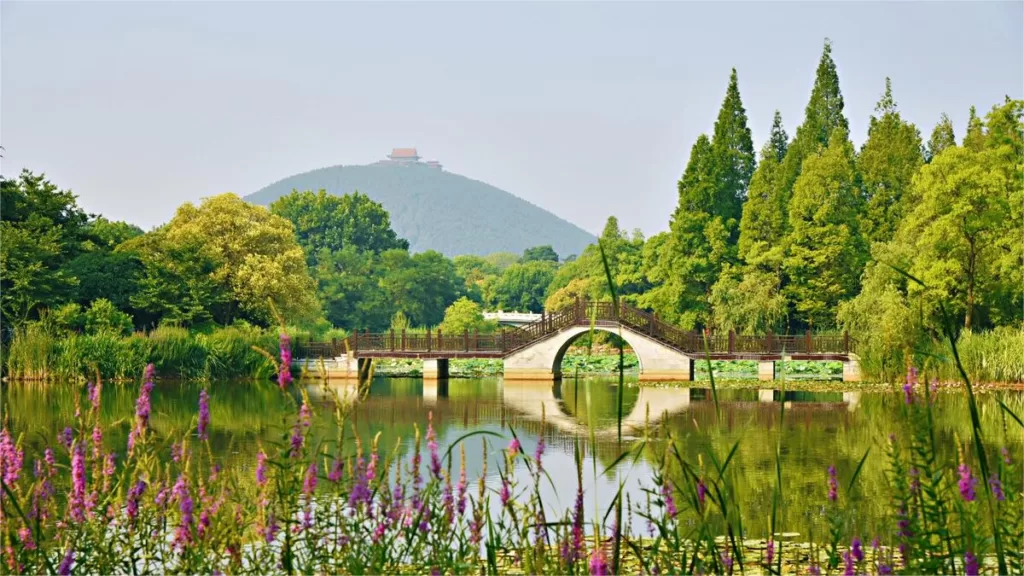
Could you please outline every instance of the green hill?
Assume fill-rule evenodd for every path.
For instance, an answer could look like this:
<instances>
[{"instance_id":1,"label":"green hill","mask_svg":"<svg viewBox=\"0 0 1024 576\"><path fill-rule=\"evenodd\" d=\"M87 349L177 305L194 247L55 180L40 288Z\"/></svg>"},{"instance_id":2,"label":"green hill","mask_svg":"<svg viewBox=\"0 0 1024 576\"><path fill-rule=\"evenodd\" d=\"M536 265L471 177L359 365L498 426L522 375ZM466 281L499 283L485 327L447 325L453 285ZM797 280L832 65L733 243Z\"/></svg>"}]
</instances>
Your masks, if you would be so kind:
<instances>
[{"instance_id":1,"label":"green hill","mask_svg":"<svg viewBox=\"0 0 1024 576\"><path fill-rule=\"evenodd\" d=\"M562 259L571 254L580 254L585 246L595 241L593 235L541 208L491 185L419 163L402 165L383 162L364 166L337 166L324 168L288 177L245 197L248 202L265 205L294 190L323 190L340 195L358 190L384 206L391 216L392 225L397 234L410 242L410 249L417 252L432 249L449 256L468 254L482 255L502 251L520 253L528 247L551 244Z\"/></svg>"}]
</instances>

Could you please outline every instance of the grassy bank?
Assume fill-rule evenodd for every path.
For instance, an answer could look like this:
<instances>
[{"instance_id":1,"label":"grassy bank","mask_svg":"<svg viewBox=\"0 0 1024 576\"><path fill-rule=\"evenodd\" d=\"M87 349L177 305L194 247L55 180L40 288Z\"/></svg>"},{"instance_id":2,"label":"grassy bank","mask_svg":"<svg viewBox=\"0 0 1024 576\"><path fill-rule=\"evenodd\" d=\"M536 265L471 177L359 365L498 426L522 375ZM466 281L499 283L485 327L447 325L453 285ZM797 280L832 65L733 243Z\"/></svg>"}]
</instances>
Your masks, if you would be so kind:
<instances>
[{"instance_id":1,"label":"grassy bank","mask_svg":"<svg viewBox=\"0 0 1024 576\"><path fill-rule=\"evenodd\" d=\"M91 334L62 332L33 322L17 332L3 351L4 376L14 380L64 380L93 379L97 373L106 380L138 379L140 372L139 367L151 361L163 377L183 379L217 379L267 377L274 373L274 364L254 349L259 348L274 354L278 347L278 331L243 325L215 328L204 332L194 331L175 326L162 326L146 333L138 332L127 336L107 331ZM293 342L300 342L324 336L290 328Z\"/></svg>"}]
</instances>

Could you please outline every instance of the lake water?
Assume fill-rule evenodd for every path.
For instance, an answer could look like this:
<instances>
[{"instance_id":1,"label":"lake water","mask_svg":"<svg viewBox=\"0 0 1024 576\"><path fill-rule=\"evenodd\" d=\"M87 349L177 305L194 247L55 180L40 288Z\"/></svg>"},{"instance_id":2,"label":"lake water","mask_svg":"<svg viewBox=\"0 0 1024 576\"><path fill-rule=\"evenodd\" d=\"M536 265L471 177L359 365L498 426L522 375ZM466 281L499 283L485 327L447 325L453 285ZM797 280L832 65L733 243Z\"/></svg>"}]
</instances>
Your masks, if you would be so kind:
<instances>
[{"instance_id":1,"label":"lake water","mask_svg":"<svg viewBox=\"0 0 1024 576\"><path fill-rule=\"evenodd\" d=\"M652 440L637 455L612 466L622 452L636 446L644 419L660 420L661 436L671 430L681 455L696 466L703 461L710 469L709 451L722 458L738 443L731 467L748 537L767 536L775 469L775 444L781 441L784 496L778 524L782 530L824 536L827 467L835 464L843 488L867 449L871 450L855 489L859 496L851 507L858 531L868 536L892 534L896 521L888 515L885 442L890 433L901 434L902 394L896 390L888 392L788 392L752 387L719 389L721 412L717 418L708 384L694 383L694 387L646 388L628 382L624 390L624 439L621 445L616 440L617 378L596 378L552 384L503 382L500 378L451 380L437 385L418 379L376 378L365 398L354 405L347 427L353 425L365 442L380 432L380 450L410 453L416 424L422 432L431 413L442 450L469 432L488 430L505 438L477 435L464 440L470 482L483 471L483 442L489 442L488 483L497 486L500 454L515 430L528 454L532 454L542 432L547 446L542 460L552 482L541 485L546 505L559 512L571 507L577 486L574 450L578 443L585 452L583 482L588 511L607 507L621 483L633 504L643 502L667 440ZM296 410L272 382L214 382L209 386L212 418L211 445L215 456L228 465L253 467L257 449L285 442ZM25 434L27 462L46 446L56 443L59 432L74 421L76 401L85 403L83 386L4 383L2 397L3 416L16 435ZM159 382L153 393L152 426L164 437L180 437L193 428L200 383ZM956 390L939 392L934 407L938 448L949 456L971 439L965 394ZM104 385L102 415L108 430L104 443L123 454L131 424L138 383ZM987 440L997 449L1008 444L1018 459L1022 448L1019 430L1005 422L993 398L997 394L1018 413L1024 412L1024 393L997 392L979 395ZM330 442L339 434L332 412L332 394L315 382L306 385L315 406L314 438ZM351 385L331 384L335 394L351 394ZM642 533L641 520L634 518L634 528ZM782 401L786 407L784 420L779 420Z\"/></svg>"}]
</instances>

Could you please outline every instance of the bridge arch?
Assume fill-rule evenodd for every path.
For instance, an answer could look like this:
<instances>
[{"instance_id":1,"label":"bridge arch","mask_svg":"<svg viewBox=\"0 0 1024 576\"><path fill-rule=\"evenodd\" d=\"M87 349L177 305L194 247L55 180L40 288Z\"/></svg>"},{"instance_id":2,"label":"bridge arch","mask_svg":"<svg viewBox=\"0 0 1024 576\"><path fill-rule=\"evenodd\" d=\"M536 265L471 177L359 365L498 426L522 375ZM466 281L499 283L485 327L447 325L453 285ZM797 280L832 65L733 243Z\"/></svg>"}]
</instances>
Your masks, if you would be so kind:
<instances>
[{"instance_id":1,"label":"bridge arch","mask_svg":"<svg viewBox=\"0 0 1024 576\"><path fill-rule=\"evenodd\" d=\"M561 362L571 343L581 335L590 331L590 326L572 326L552 334L506 356L504 363L504 379L509 380L556 380L561 378ZM691 381L693 377L693 359L687 355L624 325L597 325L594 329L620 335L637 355L639 367L639 379L643 381Z\"/></svg>"}]
</instances>

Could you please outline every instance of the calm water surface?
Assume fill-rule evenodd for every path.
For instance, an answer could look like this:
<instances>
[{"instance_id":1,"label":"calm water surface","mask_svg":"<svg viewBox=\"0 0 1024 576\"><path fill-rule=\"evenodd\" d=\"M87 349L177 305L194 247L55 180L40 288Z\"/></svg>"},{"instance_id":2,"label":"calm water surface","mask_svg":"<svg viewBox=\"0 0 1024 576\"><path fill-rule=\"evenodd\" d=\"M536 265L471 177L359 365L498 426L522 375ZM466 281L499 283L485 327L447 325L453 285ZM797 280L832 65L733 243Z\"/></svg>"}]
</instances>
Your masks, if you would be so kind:
<instances>
[{"instance_id":1,"label":"calm water surface","mask_svg":"<svg viewBox=\"0 0 1024 576\"><path fill-rule=\"evenodd\" d=\"M650 441L636 458L627 458L612 466L621 453L638 443L645 419L658 422L663 433L671 431L683 456L693 464L710 466L708 451L722 458L739 443L730 467L741 504L747 537L767 536L774 471L775 443L781 439L784 497L779 524L784 531L823 535L827 467L836 465L843 489L866 450L871 450L858 481L856 503L850 508L862 534L891 534L896 522L888 515L885 442L890 433L905 433L900 421L903 408L902 394L857 392L782 392L769 389L720 389L721 415L717 419L709 388L646 388L628 384L624 389L623 445L615 441L617 379L591 379L554 384L502 382L501 378L457 379L438 385L417 379L377 378L365 399L357 402L346 426L345 438L352 439L352 425L365 442L379 433L381 451L399 450L405 458L412 450L415 425L423 432L431 412L442 451L468 433L485 429L503 437L477 435L464 440L470 482L484 471L483 443L488 442L487 484L497 487L500 453L515 430L528 454L533 453L542 432L546 446L542 462L552 481L541 485L545 502L556 513L571 507L577 486L574 447L579 443L585 453L583 480L588 512L599 506L602 515L621 483L633 504L645 502L653 471L660 466L667 440ZM212 382L210 385L213 454L227 465L253 467L257 450L283 444L295 418L295 405L270 382ZM84 389L73 385L3 384L2 412L15 434L24 434L27 456L56 443L59 432L73 423L77 400L84 403ZM200 383L159 382L153 393L152 423L162 437L181 437L194 427ZM935 401L936 443L949 456L971 439L965 394L953 391L940 393ZM132 420L138 384L105 384L102 410L110 449L123 453ZM1020 432L1005 422L992 394L981 394L982 421L992 447L1009 446L1018 459L1022 452ZM331 452L339 432L333 416L332 394L317 382L306 385L317 409L313 437ZM1018 413L1024 411L1024 393L999 391L1000 397ZM333 392L343 395L353 392L349 385L331 384ZM634 530L643 532L643 521L634 517ZM519 470L520 485L529 484L524 470ZM786 403L784 422L780 419L780 403Z\"/></svg>"}]
</instances>

